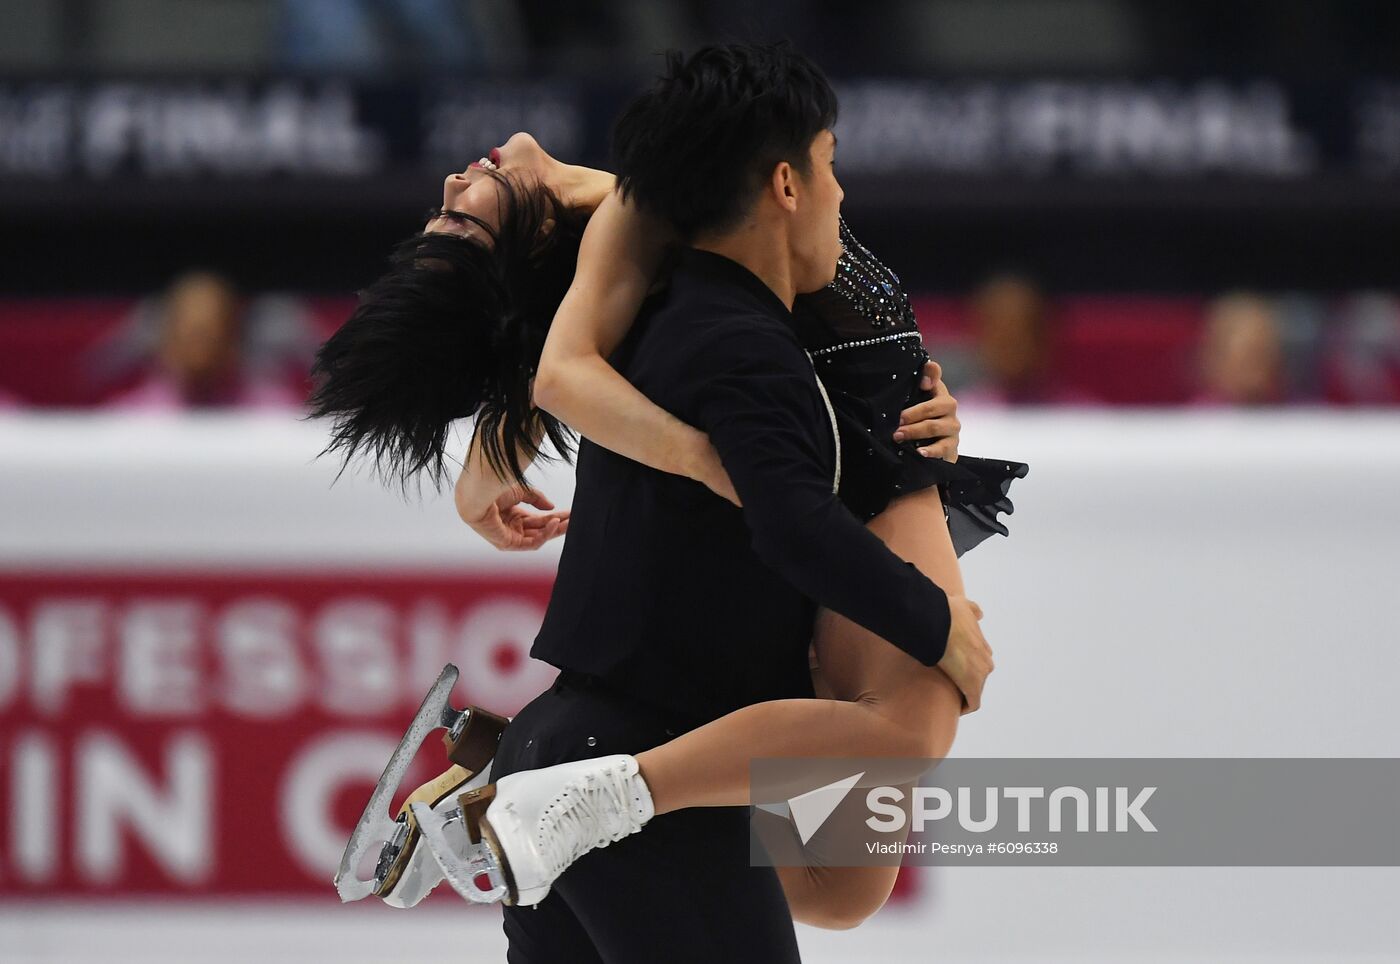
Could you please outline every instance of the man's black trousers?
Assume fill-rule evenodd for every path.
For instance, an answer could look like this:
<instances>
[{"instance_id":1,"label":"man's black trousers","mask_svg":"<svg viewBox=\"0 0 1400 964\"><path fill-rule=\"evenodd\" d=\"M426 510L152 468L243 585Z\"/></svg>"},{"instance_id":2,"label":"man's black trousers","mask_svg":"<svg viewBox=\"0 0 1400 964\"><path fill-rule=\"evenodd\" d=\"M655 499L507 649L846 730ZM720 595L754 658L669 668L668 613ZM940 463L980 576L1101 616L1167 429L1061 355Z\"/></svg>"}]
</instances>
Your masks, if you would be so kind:
<instances>
[{"instance_id":1,"label":"man's black trousers","mask_svg":"<svg viewBox=\"0 0 1400 964\"><path fill-rule=\"evenodd\" d=\"M639 833L583 856L555 882L548 896L538 906L503 909L510 964L679 964L705 962L782 964L799 960L794 928L778 877L772 868L751 866L747 807L683 809L656 817ZM491 777L496 780L515 771L617 753L637 753L669 740L684 724L568 673L513 718L499 745Z\"/></svg>"}]
</instances>

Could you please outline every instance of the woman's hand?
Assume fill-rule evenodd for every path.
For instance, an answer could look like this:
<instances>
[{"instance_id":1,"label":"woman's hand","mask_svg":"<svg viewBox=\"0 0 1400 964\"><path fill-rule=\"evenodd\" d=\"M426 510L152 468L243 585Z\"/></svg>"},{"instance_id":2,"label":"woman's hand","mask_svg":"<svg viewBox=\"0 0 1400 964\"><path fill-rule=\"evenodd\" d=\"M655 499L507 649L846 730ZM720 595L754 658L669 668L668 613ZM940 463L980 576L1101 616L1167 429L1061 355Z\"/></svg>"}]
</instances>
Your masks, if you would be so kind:
<instances>
[{"instance_id":1,"label":"woman's hand","mask_svg":"<svg viewBox=\"0 0 1400 964\"><path fill-rule=\"evenodd\" d=\"M894 433L894 441L933 439L938 440L919 449L920 454L929 458L939 458L956 463L961 424L956 415L957 403L941 379L941 366L930 360L925 366L921 389L935 393L933 398L910 407L901 412L899 429Z\"/></svg>"},{"instance_id":2,"label":"woman's hand","mask_svg":"<svg viewBox=\"0 0 1400 964\"><path fill-rule=\"evenodd\" d=\"M706 434L695 430L695 440L691 445L689 477L700 482L716 494L737 506L742 507L741 501L723 464L717 451L709 441Z\"/></svg>"},{"instance_id":3,"label":"woman's hand","mask_svg":"<svg viewBox=\"0 0 1400 964\"><path fill-rule=\"evenodd\" d=\"M503 551L526 551L538 549L550 540L567 532L570 510L555 510L553 503L542 493L533 488L514 487L503 493L478 516L464 520L476 532L490 544ZM544 511L531 512L521 506L527 505Z\"/></svg>"}]
</instances>

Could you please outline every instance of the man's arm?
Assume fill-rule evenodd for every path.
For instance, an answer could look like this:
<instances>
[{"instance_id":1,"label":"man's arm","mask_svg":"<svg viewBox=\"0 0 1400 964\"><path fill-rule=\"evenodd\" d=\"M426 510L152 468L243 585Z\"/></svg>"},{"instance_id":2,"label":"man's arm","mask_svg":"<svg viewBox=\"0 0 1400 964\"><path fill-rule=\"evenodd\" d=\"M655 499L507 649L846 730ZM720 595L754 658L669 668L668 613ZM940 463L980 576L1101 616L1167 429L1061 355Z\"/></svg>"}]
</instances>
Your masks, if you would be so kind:
<instances>
[{"instance_id":1,"label":"man's arm","mask_svg":"<svg viewBox=\"0 0 1400 964\"><path fill-rule=\"evenodd\" d=\"M687 379L695 385L690 399L698 427L707 432L738 492L757 555L807 596L889 641L927 666L937 664L946 651L951 621L946 593L910 564L900 559L840 502L833 491L832 433L834 429L809 359L792 334L771 319L721 323L691 359Z\"/></svg>"}]
</instances>

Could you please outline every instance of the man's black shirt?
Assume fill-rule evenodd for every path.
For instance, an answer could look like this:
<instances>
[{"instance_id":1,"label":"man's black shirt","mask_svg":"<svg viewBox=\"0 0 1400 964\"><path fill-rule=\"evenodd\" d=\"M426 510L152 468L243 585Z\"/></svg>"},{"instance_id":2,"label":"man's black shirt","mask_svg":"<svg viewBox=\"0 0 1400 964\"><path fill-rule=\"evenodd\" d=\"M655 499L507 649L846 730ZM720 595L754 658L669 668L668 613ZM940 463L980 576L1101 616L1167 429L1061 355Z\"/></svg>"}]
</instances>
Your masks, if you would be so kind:
<instances>
[{"instance_id":1,"label":"man's black shirt","mask_svg":"<svg viewBox=\"0 0 1400 964\"><path fill-rule=\"evenodd\" d=\"M709 435L743 503L742 511L695 481L656 471L584 440L577 460L577 487L557 580L532 656L564 669L595 676L618 692L702 722L758 701L812 695L807 657L816 605L825 606L876 633L930 666L943 656L950 623L946 595L865 528L835 496L839 446L829 405L794 328L791 313L773 291L743 266L722 256L691 249L684 254L665 295L648 304L613 363L649 399Z\"/></svg>"}]
</instances>

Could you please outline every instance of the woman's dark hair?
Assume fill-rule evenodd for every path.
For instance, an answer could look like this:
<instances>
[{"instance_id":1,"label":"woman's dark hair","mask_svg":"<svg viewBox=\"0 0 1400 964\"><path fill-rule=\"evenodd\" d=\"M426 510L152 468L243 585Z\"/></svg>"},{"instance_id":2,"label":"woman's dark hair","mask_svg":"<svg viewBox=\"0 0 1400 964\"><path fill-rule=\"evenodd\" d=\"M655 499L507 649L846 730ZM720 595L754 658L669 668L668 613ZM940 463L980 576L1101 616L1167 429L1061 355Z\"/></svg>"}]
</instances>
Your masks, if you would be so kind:
<instances>
[{"instance_id":1,"label":"woman's dark hair","mask_svg":"<svg viewBox=\"0 0 1400 964\"><path fill-rule=\"evenodd\" d=\"M805 175L810 170L810 144L819 133L835 125L837 98L819 68L784 42L770 45L738 44L705 47L686 57L675 51L666 54L666 68L652 88L632 101L614 127L613 148L620 189L642 207L669 220L686 237L736 226L777 163L786 160Z\"/></svg>"},{"instance_id":2,"label":"woman's dark hair","mask_svg":"<svg viewBox=\"0 0 1400 964\"><path fill-rule=\"evenodd\" d=\"M352 316L320 347L312 371L317 383L310 401L310 418L333 417L332 439L323 453L335 451L343 457L342 471L356 456L369 455L380 478L406 484L421 471L439 489L448 477L444 456L451 422L477 414L476 439L497 476L524 485L524 471L548 439L566 459L571 453L573 438L561 422L531 405L530 391L549 325L572 280L586 217L570 211L544 187L490 171L503 185L499 230L464 212L442 211L433 213L476 225L491 237L491 242L444 233L417 234L395 247L388 272L362 292ZM517 450L527 457L524 465L518 464ZM544 232L547 219L555 220L552 230Z\"/></svg>"}]
</instances>

